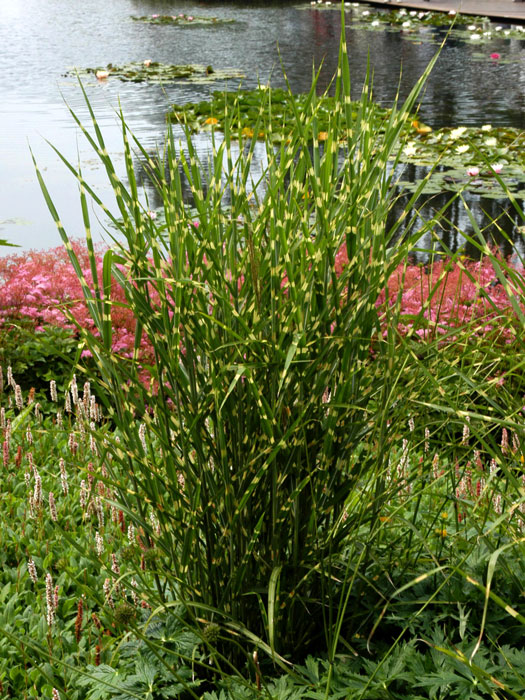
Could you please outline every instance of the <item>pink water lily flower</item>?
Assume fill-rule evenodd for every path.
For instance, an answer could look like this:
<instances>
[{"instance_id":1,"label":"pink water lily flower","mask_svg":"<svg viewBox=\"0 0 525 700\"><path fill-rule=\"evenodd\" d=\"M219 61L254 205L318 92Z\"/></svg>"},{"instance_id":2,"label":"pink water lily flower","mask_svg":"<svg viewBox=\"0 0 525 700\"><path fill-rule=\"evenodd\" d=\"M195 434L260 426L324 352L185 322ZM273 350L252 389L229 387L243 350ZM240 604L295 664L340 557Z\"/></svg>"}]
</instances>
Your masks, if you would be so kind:
<instances>
[{"instance_id":1,"label":"pink water lily flower","mask_svg":"<svg viewBox=\"0 0 525 700\"><path fill-rule=\"evenodd\" d=\"M152 61L152 59L147 59L143 61L143 65L146 67L149 67L151 65Z\"/></svg>"},{"instance_id":2,"label":"pink water lily flower","mask_svg":"<svg viewBox=\"0 0 525 700\"><path fill-rule=\"evenodd\" d=\"M495 52L494 52L490 54L490 58L494 60L496 60L500 58L501 56L499 53Z\"/></svg>"},{"instance_id":3,"label":"pink water lily flower","mask_svg":"<svg viewBox=\"0 0 525 700\"><path fill-rule=\"evenodd\" d=\"M503 165L499 163L492 165L492 168L495 173L501 173L502 169L503 169Z\"/></svg>"},{"instance_id":4,"label":"pink water lily flower","mask_svg":"<svg viewBox=\"0 0 525 700\"><path fill-rule=\"evenodd\" d=\"M153 14L150 16L154 19L159 17L159 14Z\"/></svg>"},{"instance_id":5,"label":"pink water lily flower","mask_svg":"<svg viewBox=\"0 0 525 700\"><path fill-rule=\"evenodd\" d=\"M474 166L473 167L469 167L466 172L467 172L467 175L474 177L478 175L479 175L480 171L478 167Z\"/></svg>"},{"instance_id":6,"label":"pink water lily flower","mask_svg":"<svg viewBox=\"0 0 525 700\"><path fill-rule=\"evenodd\" d=\"M109 75L109 71L105 70L98 70L95 75L98 80L102 80L107 79Z\"/></svg>"}]
</instances>

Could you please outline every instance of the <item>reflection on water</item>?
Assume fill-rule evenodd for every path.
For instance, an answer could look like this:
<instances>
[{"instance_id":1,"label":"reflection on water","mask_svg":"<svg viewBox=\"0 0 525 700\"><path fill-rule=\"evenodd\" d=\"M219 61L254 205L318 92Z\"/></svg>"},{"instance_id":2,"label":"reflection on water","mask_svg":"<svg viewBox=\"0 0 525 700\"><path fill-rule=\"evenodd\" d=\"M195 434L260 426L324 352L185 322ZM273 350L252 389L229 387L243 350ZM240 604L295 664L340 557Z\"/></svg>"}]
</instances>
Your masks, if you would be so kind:
<instances>
[{"instance_id":1,"label":"reflection on water","mask_svg":"<svg viewBox=\"0 0 525 700\"><path fill-rule=\"evenodd\" d=\"M27 248L57 245L59 240L37 184L28 147L29 142L70 235L83 236L76 183L44 140L53 143L75 163L80 162L84 174L104 200L111 204L111 195L103 172L74 125L64 100L86 121L87 111L75 79L63 77L68 68L104 65L150 58L168 63L194 63L242 69L246 76L243 86L253 89L259 80L283 86L280 60L295 91L304 91L309 87L312 67L324 61L319 85L326 88L336 67L340 20L338 11L300 10L289 3L250 5L216 2L209 4L172 0L84 0L81 4L64 0L1 0L0 5L0 58L4 69L0 73L0 235ZM479 49L451 39L445 48L422 96L421 118L432 126L491 123L525 128L525 42L501 39L495 50L504 52L510 63L473 60ZM120 132L115 114L120 102L130 126L148 150L163 142L166 114L170 104L204 99L218 86L186 84L163 86L127 84L109 80L106 84L87 83L86 88L107 142L107 149L122 173L124 169ZM348 28L349 57L356 95L363 80L368 54L374 71L374 97L383 104L392 103L398 89L404 96L419 76L437 47L425 41L408 41L398 32L370 32ZM206 15L237 19L236 23L213 28L154 26L131 21L130 16L156 12ZM459 229L473 230L459 202L449 209L450 227L443 232L454 246L460 242ZM474 210L482 217L482 209L499 216L501 204L480 201L474 197L469 200ZM195 139L202 158L209 152L209 140L200 136ZM511 231L516 226L515 214L500 220L502 228ZM435 197L421 215L439 205ZM95 228L102 235L102 225Z\"/></svg>"}]
</instances>

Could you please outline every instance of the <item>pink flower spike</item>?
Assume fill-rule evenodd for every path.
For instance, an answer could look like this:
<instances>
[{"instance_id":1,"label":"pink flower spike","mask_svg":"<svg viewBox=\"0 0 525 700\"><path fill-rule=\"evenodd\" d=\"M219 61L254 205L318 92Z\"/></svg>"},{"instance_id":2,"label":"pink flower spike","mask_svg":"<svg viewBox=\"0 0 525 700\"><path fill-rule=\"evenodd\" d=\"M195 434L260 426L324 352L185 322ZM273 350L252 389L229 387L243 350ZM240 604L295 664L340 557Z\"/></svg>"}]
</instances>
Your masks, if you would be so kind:
<instances>
[{"instance_id":1,"label":"pink flower spike","mask_svg":"<svg viewBox=\"0 0 525 700\"><path fill-rule=\"evenodd\" d=\"M466 172L470 177L474 177L478 175L480 171L478 167L472 166L474 167L469 167Z\"/></svg>"},{"instance_id":2,"label":"pink flower spike","mask_svg":"<svg viewBox=\"0 0 525 700\"><path fill-rule=\"evenodd\" d=\"M490 58L494 60L496 60L500 58L501 56L499 53L495 52L494 52L490 54Z\"/></svg>"}]
</instances>

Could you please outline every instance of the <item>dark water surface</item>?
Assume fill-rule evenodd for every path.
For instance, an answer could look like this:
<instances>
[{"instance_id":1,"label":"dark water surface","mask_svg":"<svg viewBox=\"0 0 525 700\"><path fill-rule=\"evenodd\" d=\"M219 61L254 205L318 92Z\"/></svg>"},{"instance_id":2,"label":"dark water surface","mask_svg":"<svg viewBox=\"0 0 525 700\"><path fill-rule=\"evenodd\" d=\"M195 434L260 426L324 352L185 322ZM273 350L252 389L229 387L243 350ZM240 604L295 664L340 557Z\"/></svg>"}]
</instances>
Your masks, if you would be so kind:
<instances>
[{"instance_id":1,"label":"dark water surface","mask_svg":"<svg viewBox=\"0 0 525 700\"><path fill-rule=\"evenodd\" d=\"M340 19L337 11L301 9L289 3L252 4L249 8L241 4L217 2L201 3L165 0L0 0L0 236L27 249L59 245L59 238L37 184L28 146L32 148L69 235L83 235L76 184L45 141L50 141L71 160L80 161L85 176L101 196L111 202L105 176L69 114L64 100L87 122L88 116L76 79L65 77L67 69L150 59L173 64L193 63L240 69L247 75L242 85L252 89L259 80L282 86L281 59L295 92L309 89L312 65L325 61L319 85L326 86L337 64ZM525 42L500 39L510 63L473 60L480 48L451 40L444 50L423 96L421 118L432 126L487 124L525 128ZM122 144L115 114L120 99L128 124L146 147L153 148L164 140L165 116L171 103L205 99L211 91L224 87L224 83L208 85L182 84L162 86L91 80L85 86L106 139L108 151L123 172ZM356 94L362 82L368 55L374 71L374 98L388 106L399 88L406 95L437 48L433 43L408 41L399 33L347 30L351 69ZM182 13L237 19L237 23L214 27L175 27L150 25L131 21L130 15ZM447 234L454 245L454 225L469 227L468 218L458 211L450 215L457 220ZM471 202L481 215L485 204L473 197ZM203 154L209 145L205 137L196 138ZM519 223L514 215L504 225L510 231ZM488 202L486 206L498 214L501 203Z\"/></svg>"}]
</instances>

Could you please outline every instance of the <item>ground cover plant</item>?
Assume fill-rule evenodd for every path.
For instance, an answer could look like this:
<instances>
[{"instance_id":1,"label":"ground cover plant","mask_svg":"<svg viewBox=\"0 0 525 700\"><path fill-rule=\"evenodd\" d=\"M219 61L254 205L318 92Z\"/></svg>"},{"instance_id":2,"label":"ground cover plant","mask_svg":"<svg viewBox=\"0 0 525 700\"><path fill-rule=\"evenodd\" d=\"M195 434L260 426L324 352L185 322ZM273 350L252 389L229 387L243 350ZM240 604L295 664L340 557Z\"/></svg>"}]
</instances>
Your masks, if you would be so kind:
<instances>
[{"instance_id":1,"label":"ground cover plant","mask_svg":"<svg viewBox=\"0 0 525 700\"><path fill-rule=\"evenodd\" d=\"M391 157L399 162L426 166L431 175L409 183L401 174L396 185L409 191L419 191L423 194L434 194L445 191L457 192L467 189L486 197L501 199L511 192L518 197L525 196L524 134L517 129L484 125L480 127L446 127L434 130L419 119L416 114L407 114L403 130L404 142L400 152L393 151ZM290 96L286 90L264 87L248 91L214 92L211 101L173 105L169 119L185 124L194 131L223 130L225 119L240 137L264 140L269 138L276 144L288 138L294 122L294 106L300 109L308 103L309 95ZM324 141L328 136L328 130L334 105L334 98L324 94L319 100L316 124L318 141ZM383 134L389 123L390 109L377 106L373 112L371 126L377 135ZM344 116L340 125L339 140L344 143L346 123ZM357 113L360 105L356 102L352 107L352 119ZM261 109L267 102L271 107L267 110Z\"/></svg>"},{"instance_id":2,"label":"ground cover plant","mask_svg":"<svg viewBox=\"0 0 525 700\"><path fill-rule=\"evenodd\" d=\"M219 662L212 645L220 629L200 625L174 600L157 607L156 577L165 575L166 554L159 545L163 533L155 510L149 511L150 533L133 526L134 514L116 505L115 466L111 451L99 452L104 440L115 440L86 382L81 390L73 376L64 395L57 394L52 381L48 396L54 409L44 416L29 392L23 394L9 367L3 374L0 413L3 461L2 564L0 579L5 606L0 619L3 635L0 675L4 697L123 698L187 697L188 693L208 698L229 697L307 697L321 692L329 697L374 698L492 697L490 675L505 685L506 697L520 697L523 630L522 603L508 607L509 600L519 601L521 590L520 556L525 518L520 434L502 429L499 445L483 449L478 442L485 430L475 423L451 421L445 434L425 414L413 416L391 436L387 475L389 497L376 514L377 539L369 560L361 568L362 583L349 597L355 623L343 632L342 647L331 664L321 650L301 663L297 659L292 673L274 679L276 670L261 657L248 684L241 674L210 673L208 661ZM155 437L138 421L137 429L144 446L156 448ZM467 664L481 626L486 631L472 665ZM357 463L374 445L364 444L352 458ZM370 525L363 521L354 536L368 538ZM490 604L484 609L484 593L490 594ZM508 625L509 612L516 625Z\"/></svg>"},{"instance_id":3,"label":"ground cover plant","mask_svg":"<svg viewBox=\"0 0 525 700\"><path fill-rule=\"evenodd\" d=\"M405 233L384 223L396 197L392 184L406 121L414 111L426 73L404 104L395 105L380 136L370 129L376 109L366 82L357 111L353 112L343 25L334 108L323 139L319 139L317 85L297 110L288 141L266 140L267 163L259 183L250 178L256 138L234 150L238 132L225 120L223 138L214 138L210 170L199 164L189 129L179 143L172 128L156 161L134 140L122 118L127 184L116 173L94 114L91 127L80 126L106 170L115 192L115 210L107 208L74 165L63 159L80 184L81 213L86 231L86 253L68 238L38 168L37 174L89 313L72 330L93 364L72 368L63 398L50 385L49 400L62 411L43 411L6 366L3 370L0 413L4 478L2 594L11 601L2 617L4 692L8 697L47 697L80 700L183 697L437 698L519 698L522 687L523 421L523 357L518 338L524 324L522 270L497 257L477 230L474 239L482 261L464 261L459 253L416 270L408 258L415 242L438 221L421 224L410 212L418 193L407 203ZM132 149L146 162L163 203L163 217L152 216L138 190ZM100 258L92 243L88 197L120 233ZM120 314L133 319L133 352L113 347ZM183 175L194 197L191 211L181 195ZM343 118L347 150L339 153Z\"/></svg>"}]
</instances>

